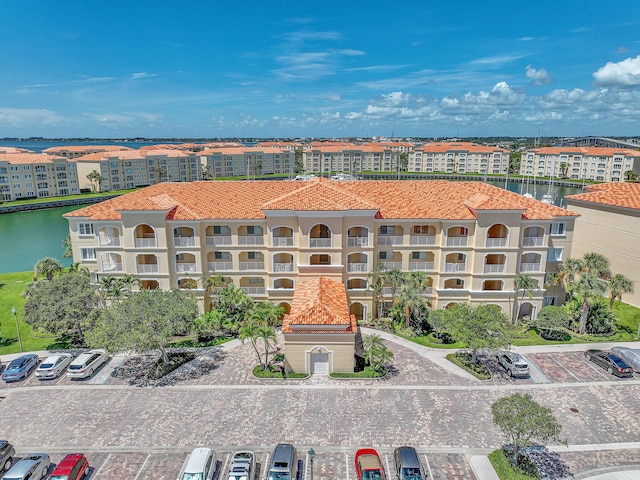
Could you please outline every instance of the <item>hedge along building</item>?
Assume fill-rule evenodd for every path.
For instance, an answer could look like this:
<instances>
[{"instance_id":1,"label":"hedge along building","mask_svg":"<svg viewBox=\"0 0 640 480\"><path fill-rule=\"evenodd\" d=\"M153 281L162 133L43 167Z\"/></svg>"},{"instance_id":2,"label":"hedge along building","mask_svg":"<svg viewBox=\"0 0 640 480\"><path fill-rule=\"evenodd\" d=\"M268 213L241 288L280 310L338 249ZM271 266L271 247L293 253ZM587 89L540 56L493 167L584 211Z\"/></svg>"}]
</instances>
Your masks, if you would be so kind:
<instances>
[{"instance_id":1,"label":"hedge along building","mask_svg":"<svg viewBox=\"0 0 640 480\"><path fill-rule=\"evenodd\" d=\"M361 319L376 311L368 275L377 268L424 272L430 279L425 292L434 309L458 302L495 304L510 316L516 297L513 280L521 273L537 278L541 287L524 298L518 316L535 316L544 303L553 303L560 294L545 293L545 273L557 271L558 263L569 256L576 213L479 182L419 181L338 181L318 178L307 181L230 181L162 183L68 213L74 260L93 273L94 281L104 276L136 275L144 288L192 289L201 299L201 308L210 303L215 291L203 287L204 279L219 274L255 298L283 305L288 314L298 282L323 276L345 284L350 313ZM382 313L393 301L391 284L382 287Z\"/></svg>"}]
</instances>

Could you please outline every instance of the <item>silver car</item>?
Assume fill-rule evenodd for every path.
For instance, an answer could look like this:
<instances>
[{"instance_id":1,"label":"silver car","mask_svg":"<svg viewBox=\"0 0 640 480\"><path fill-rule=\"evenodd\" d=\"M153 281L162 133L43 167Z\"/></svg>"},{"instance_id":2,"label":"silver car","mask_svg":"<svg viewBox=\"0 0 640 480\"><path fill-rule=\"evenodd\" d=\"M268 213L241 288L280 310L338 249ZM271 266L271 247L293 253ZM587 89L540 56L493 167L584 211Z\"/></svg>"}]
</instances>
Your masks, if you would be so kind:
<instances>
[{"instance_id":1,"label":"silver car","mask_svg":"<svg viewBox=\"0 0 640 480\"><path fill-rule=\"evenodd\" d=\"M611 353L619 357L627 363L636 373L640 373L640 349L633 349L626 347L617 346L610 349Z\"/></svg>"},{"instance_id":2,"label":"silver car","mask_svg":"<svg viewBox=\"0 0 640 480\"><path fill-rule=\"evenodd\" d=\"M256 461L254 453L250 451L236 451L232 458L228 474L228 480L253 480L255 476Z\"/></svg>"},{"instance_id":3,"label":"silver car","mask_svg":"<svg viewBox=\"0 0 640 480\"><path fill-rule=\"evenodd\" d=\"M212 480L216 471L217 461L215 453L209 448L200 447L195 449L189 454L177 479L178 480Z\"/></svg>"},{"instance_id":4,"label":"silver car","mask_svg":"<svg viewBox=\"0 0 640 480\"><path fill-rule=\"evenodd\" d=\"M45 453L33 453L24 457L12 466L13 467L3 475L2 480L39 480L45 477L47 474L51 463L49 455Z\"/></svg>"},{"instance_id":5,"label":"silver car","mask_svg":"<svg viewBox=\"0 0 640 480\"><path fill-rule=\"evenodd\" d=\"M89 377L108 360L107 352L103 349L95 349L80 355L74 360L70 364L67 371L67 377L72 378L85 378Z\"/></svg>"},{"instance_id":6,"label":"silver car","mask_svg":"<svg viewBox=\"0 0 640 480\"><path fill-rule=\"evenodd\" d=\"M35 375L40 379L53 379L58 377L67 367L71 363L73 356L68 353L62 353L50 356L45 359L36 370Z\"/></svg>"},{"instance_id":7,"label":"silver car","mask_svg":"<svg viewBox=\"0 0 640 480\"><path fill-rule=\"evenodd\" d=\"M12 444L5 440L0 440L0 471L8 470L12 466L13 462L13 457L15 454L15 450Z\"/></svg>"},{"instance_id":8,"label":"silver car","mask_svg":"<svg viewBox=\"0 0 640 480\"><path fill-rule=\"evenodd\" d=\"M503 368L513 377L528 377L530 373L528 364L524 358L520 355L518 353L506 351L498 352L498 361Z\"/></svg>"}]
</instances>

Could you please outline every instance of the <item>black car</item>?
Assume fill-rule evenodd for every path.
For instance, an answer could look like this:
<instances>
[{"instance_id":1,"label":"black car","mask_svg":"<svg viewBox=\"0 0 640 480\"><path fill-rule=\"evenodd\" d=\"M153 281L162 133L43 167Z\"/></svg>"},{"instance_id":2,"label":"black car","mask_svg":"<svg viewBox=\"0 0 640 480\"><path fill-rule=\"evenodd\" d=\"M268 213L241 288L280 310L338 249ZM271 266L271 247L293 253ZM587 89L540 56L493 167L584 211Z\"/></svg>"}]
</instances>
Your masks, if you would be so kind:
<instances>
[{"instance_id":1,"label":"black car","mask_svg":"<svg viewBox=\"0 0 640 480\"><path fill-rule=\"evenodd\" d=\"M585 351L585 357L586 359L595 363L608 371L609 373L619 377L633 377L633 369L628 365L619 357L609 352L593 349Z\"/></svg>"},{"instance_id":2,"label":"black car","mask_svg":"<svg viewBox=\"0 0 640 480\"><path fill-rule=\"evenodd\" d=\"M419 459L415 448L408 446L401 446L394 450L395 475L397 480L426 480L427 477L424 471L422 464Z\"/></svg>"}]
</instances>

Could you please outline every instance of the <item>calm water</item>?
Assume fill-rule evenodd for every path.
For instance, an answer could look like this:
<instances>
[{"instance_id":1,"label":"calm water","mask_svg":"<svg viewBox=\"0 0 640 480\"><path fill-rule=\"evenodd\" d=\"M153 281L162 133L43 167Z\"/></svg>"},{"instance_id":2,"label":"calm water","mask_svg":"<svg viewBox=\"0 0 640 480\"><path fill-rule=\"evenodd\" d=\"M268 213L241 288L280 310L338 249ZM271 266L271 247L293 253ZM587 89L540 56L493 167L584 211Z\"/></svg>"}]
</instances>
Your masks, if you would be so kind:
<instances>
[{"instance_id":1,"label":"calm water","mask_svg":"<svg viewBox=\"0 0 640 480\"><path fill-rule=\"evenodd\" d=\"M77 206L50 209L8 214L0 214L0 273L24 271L32 270L36 262L46 256L57 258L66 266L70 265L71 259L62 258L63 251L62 242L68 235L68 221L61 216L65 213L81 208ZM557 196L556 204L560 205L566 195L580 193L581 189L555 186L553 190L554 196ZM527 187L515 182L509 182L508 189L520 193L525 193ZM547 185L536 185L536 198L541 199L548 189ZM504 189L504 181L491 183ZM529 193L533 194L533 185L529 185Z\"/></svg>"}]
</instances>

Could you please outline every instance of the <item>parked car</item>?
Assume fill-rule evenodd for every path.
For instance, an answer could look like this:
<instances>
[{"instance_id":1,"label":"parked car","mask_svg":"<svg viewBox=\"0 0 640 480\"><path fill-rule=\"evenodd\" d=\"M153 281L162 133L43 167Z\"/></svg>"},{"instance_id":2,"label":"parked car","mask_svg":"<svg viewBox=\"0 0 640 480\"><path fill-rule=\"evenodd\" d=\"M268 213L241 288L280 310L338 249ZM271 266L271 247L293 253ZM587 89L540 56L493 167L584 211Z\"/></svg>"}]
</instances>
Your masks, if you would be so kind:
<instances>
[{"instance_id":1,"label":"parked car","mask_svg":"<svg viewBox=\"0 0 640 480\"><path fill-rule=\"evenodd\" d=\"M0 471L5 471L12 467L13 461L13 457L15 454L15 450L12 444L5 440L0 440Z\"/></svg>"},{"instance_id":2,"label":"parked car","mask_svg":"<svg viewBox=\"0 0 640 480\"><path fill-rule=\"evenodd\" d=\"M616 346L610 349L611 353L619 357L626 363L633 368L636 373L640 373L640 349L634 349L623 347Z\"/></svg>"},{"instance_id":3,"label":"parked car","mask_svg":"<svg viewBox=\"0 0 640 480\"><path fill-rule=\"evenodd\" d=\"M254 480L255 474L256 461L254 453L250 451L238 451L233 454L228 474L228 480Z\"/></svg>"},{"instance_id":4,"label":"parked car","mask_svg":"<svg viewBox=\"0 0 640 480\"><path fill-rule=\"evenodd\" d=\"M356 475L358 480L386 480L385 472L380 457L375 449L369 448L363 448L358 450L357 451L355 457L355 465Z\"/></svg>"},{"instance_id":5,"label":"parked car","mask_svg":"<svg viewBox=\"0 0 640 480\"><path fill-rule=\"evenodd\" d=\"M211 480L213 477L216 470L217 462L215 453L209 448L200 447L193 450L188 456L178 477L178 480Z\"/></svg>"},{"instance_id":6,"label":"parked car","mask_svg":"<svg viewBox=\"0 0 640 480\"><path fill-rule=\"evenodd\" d=\"M297 450L293 445L285 443L276 445L272 457L268 476L268 480L294 480L297 478L298 470L298 463Z\"/></svg>"},{"instance_id":7,"label":"parked car","mask_svg":"<svg viewBox=\"0 0 640 480\"><path fill-rule=\"evenodd\" d=\"M67 376L70 378L84 378L89 377L104 363L108 360L108 355L104 349L95 349L80 355L72 361L67 370Z\"/></svg>"},{"instance_id":8,"label":"parked car","mask_svg":"<svg viewBox=\"0 0 640 480\"><path fill-rule=\"evenodd\" d=\"M82 454L67 454L57 465L48 480L78 480L88 475L89 473L89 464L87 458Z\"/></svg>"},{"instance_id":9,"label":"parked car","mask_svg":"<svg viewBox=\"0 0 640 480\"><path fill-rule=\"evenodd\" d=\"M402 446L394 449L394 454L395 472L397 480L425 480L427 476L417 454L415 448L408 446Z\"/></svg>"},{"instance_id":10,"label":"parked car","mask_svg":"<svg viewBox=\"0 0 640 480\"><path fill-rule=\"evenodd\" d=\"M1 480L39 480L46 476L51 463L50 460L49 455L45 453L33 453L26 456L14 464L9 471L4 474Z\"/></svg>"},{"instance_id":11,"label":"parked car","mask_svg":"<svg viewBox=\"0 0 640 480\"><path fill-rule=\"evenodd\" d=\"M39 359L36 354L26 354L11 361L2 373L2 379L6 382L19 380L28 377L31 372L37 367Z\"/></svg>"},{"instance_id":12,"label":"parked car","mask_svg":"<svg viewBox=\"0 0 640 480\"><path fill-rule=\"evenodd\" d=\"M499 364L513 377L527 377L530 375L528 363L522 356L515 352L503 351L497 354Z\"/></svg>"},{"instance_id":13,"label":"parked car","mask_svg":"<svg viewBox=\"0 0 640 480\"><path fill-rule=\"evenodd\" d=\"M73 357L70 353L62 353L50 356L45 359L36 370L35 375L40 379L52 379L58 377L72 361Z\"/></svg>"},{"instance_id":14,"label":"parked car","mask_svg":"<svg viewBox=\"0 0 640 480\"><path fill-rule=\"evenodd\" d=\"M590 349L585 352L586 359L600 366L608 371L609 373L619 377L633 377L633 369L628 365L619 357L609 352L601 351L603 350Z\"/></svg>"}]
</instances>

